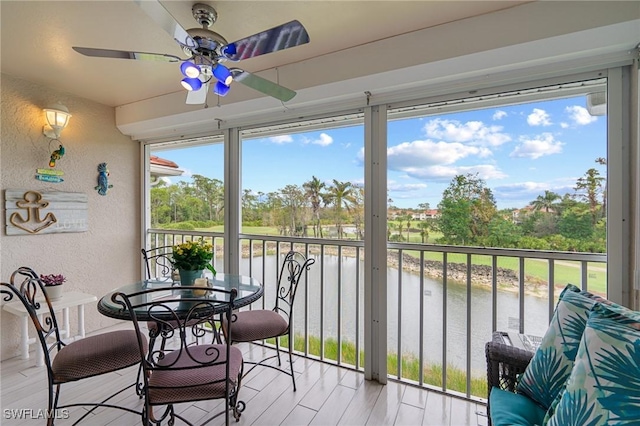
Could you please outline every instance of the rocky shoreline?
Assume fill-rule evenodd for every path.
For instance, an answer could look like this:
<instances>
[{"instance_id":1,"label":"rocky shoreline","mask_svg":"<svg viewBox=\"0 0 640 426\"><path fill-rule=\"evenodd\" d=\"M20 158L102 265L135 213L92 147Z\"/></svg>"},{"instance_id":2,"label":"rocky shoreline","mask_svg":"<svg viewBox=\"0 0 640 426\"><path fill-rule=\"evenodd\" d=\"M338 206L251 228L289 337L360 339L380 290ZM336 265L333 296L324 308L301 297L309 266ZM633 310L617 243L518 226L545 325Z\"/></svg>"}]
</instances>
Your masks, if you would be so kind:
<instances>
[{"instance_id":1,"label":"rocky shoreline","mask_svg":"<svg viewBox=\"0 0 640 426\"><path fill-rule=\"evenodd\" d=\"M496 280L498 287L502 290L519 291L519 275L515 270L499 267L496 272ZM491 266L485 265L471 265L472 285L486 287L491 287L493 280L493 270ZM447 280L451 282L466 284L467 278L467 263L457 263L447 262ZM443 261L424 260L424 276L438 280L443 280ZM404 271L418 274L420 270L420 259L403 252L402 265ZM528 276L524 286L526 291L538 292L538 287L545 283L535 282ZM397 254L393 253L387 253L387 265L398 269L399 261ZM343 247L341 252L343 256L356 257L356 249L352 247ZM335 247L325 246L324 253L337 256L339 250ZM245 246L243 250L243 257L249 257L249 248ZM321 254L316 248L310 247L310 254ZM262 255L261 249L254 248L253 255ZM267 246L268 251L275 251L275 244Z\"/></svg>"},{"instance_id":2,"label":"rocky shoreline","mask_svg":"<svg viewBox=\"0 0 640 426\"><path fill-rule=\"evenodd\" d=\"M517 291L519 288L519 277L517 272L510 269L498 267L496 273L496 282L498 287L502 290L510 290ZM493 267L486 265L471 265L472 285L476 286L491 287L493 280ZM457 263L447 262L447 280L459 283L466 284L467 278L467 265L464 263ZM442 280L444 276L443 271L443 261L424 260L424 266L425 276L434 279ZM418 258L403 253L402 263L404 271L419 273L420 269L420 262ZM396 268L398 267L398 256L389 253L387 257L387 264ZM525 282L525 290L537 290L539 283Z\"/></svg>"}]
</instances>

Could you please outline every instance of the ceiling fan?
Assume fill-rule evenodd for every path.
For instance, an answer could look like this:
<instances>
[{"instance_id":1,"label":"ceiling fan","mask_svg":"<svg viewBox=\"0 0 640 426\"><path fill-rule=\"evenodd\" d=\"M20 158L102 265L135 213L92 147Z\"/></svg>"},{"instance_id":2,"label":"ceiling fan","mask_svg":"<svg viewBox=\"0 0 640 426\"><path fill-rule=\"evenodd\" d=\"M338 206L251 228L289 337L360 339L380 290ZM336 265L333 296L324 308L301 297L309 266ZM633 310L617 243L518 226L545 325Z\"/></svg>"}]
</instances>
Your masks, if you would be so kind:
<instances>
[{"instance_id":1,"label":"ceiling fan","mask_svg":"<svg viewBox=\"0 0 640 426\"><path fill-rule=\"evenodd\" d=\"M193 17L203 27L185 30L165 8L159 1L133 0L142 9L181 46L187 58L185 59L169 54L138 52L78 47L72 47L76 52L92 57L112 58L181 63L180 68L185 77L181 83L188 92L186 104L205 104L209 85L213 85L213 93L224 97L229 91L231 83L235 81L284 102L291 100L297 92L236 67L229 68L222 63L229 61L238 61L309 43L309 36L305 28L299 21L295 20L286 23L230 43L219 34L209 29L217 19L217 12L211 5L200 3L194 4L192 8Z\"/></svg>"}]
</instances>

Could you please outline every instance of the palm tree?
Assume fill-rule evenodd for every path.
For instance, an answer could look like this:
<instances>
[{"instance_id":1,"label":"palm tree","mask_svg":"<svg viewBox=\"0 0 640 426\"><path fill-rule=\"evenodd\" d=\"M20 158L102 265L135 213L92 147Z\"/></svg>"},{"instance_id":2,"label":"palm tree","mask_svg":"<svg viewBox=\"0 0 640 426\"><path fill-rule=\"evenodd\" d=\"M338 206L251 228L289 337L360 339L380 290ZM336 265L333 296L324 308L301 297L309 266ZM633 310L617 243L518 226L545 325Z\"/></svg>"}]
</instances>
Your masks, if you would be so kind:
<instances>
[{"instance_id":1,"label":"palm tree","mask_svg":"<svg viewBox=\"0 0 640 426\"><path fill-rule=\"evenodd\" d=\"M402 218L401 216L399 226L399 230L401 233L403 221L406 221L406 225L407 235L406 241L409 242L410 238L410 234L411 222L412 217L410 213L406 213Z\"/></svg>"},{"instance_id":2,"label":"palm tree","mask_svg":"<svg viewBox=\"0 0 640 426\"><path fill-rule=\"evenodd\" d=\"M356 233L356 238L362 240L364 239L364 187L360 185L353 185L352 188L353 190L348 198L350 205L349 209L353 223L355 227Z\"/></svg>"},{"instance_id":3,"label":"palm tree","mask_svg":"<svg viewBox=\"0 0 640 426\"><path fill-rule=\"evenodd\" d=\"M531 203L535 211L539 211L543 209L547 214L553 209L554 205L557 201L561 199L560 195L556 193L551 191L545 190L544 195L540 195L533 201Z\"/></svg>"},{"instance_id":4,"label":"palm tree","mask_svg":"<svg viewBox=\"0 0 640 426\"><path fill-rule=\"evenodd\" d=\"M339 239L342 239L343 235L342 225L343 217L342 211L343 207L350 208L349 196L351 195L351 188L352 184L349 182L341 182L333 178L333 185L329 187L330 200L334 207L335 211L336 226Z\"/></svg>"},{"instance_id":5,"label":"palm tree","mask_svg":"<svg viewBox=\"0 0 640 426\"><path fill-rule=\"evenodd\" d=\"M428 240L429 236L429 229L430 225L428 221L421 221L419 224L421 238L421 242L424 243Z\"/></svg>"},{"instance_id":6,"label":"palm tree","mask_svg":"<svg viewBox=\"0 0 640 426\"><path fill-rule=\"evenodd\" d=\"M320 209L323 198L323 190L326 186L324 182L321 182L317 177L313 176L311 180L304 183L303 187L305 191L305 195L311 204L313 219L313 227L314 237L323 238L320 216Z\"/></svg>"}]
</instances>

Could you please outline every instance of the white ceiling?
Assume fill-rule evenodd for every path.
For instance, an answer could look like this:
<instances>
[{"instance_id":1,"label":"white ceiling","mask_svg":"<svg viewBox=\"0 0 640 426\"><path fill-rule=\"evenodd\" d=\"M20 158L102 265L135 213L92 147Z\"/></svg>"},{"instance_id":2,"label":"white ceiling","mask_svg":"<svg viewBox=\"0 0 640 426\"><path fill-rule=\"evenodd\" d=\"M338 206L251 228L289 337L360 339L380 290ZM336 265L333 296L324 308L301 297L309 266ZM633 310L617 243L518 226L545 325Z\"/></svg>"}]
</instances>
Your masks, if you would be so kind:
<instances>
[{"instance_id":1,"label":"white ceiling","mask_svg":"<svg viewBox=\"0 0 640 426\"><path fill-rule=\"evenodd\" d=\"M179 83L182 77L176 64L85 57L72 50L72 46L170 54L185 57L178 45L140 8L132 1L2 1L0 5L1 23L1 72L15 76L110 106L120 106L177 92L184 92ZM529 1L235 1L206 1L218 11L218 20L211 29L221 34L230 42L295 19L305 26L310 36L310 43L287 50L242 61L237 66L251 72L258 72L296 63L419 30L513 7ZM165 7L185 29L199 27L191 15L191 6L197 1L161 1ZM387 52L379 51L380 61L385 61ZM439 39L429 43L441 43Z\"/></svg>"}]
</instances>

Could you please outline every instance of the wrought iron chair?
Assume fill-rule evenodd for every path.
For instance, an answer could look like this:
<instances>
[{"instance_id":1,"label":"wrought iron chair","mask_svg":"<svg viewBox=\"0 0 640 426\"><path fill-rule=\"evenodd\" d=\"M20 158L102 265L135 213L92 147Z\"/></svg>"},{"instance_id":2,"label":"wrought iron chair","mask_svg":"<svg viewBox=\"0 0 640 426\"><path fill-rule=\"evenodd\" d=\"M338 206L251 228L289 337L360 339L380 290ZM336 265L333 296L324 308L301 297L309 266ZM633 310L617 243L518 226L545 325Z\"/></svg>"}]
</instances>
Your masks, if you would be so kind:
<instances>
[{"instance_id":1,"label":"wrought iron chair","mask_svg":"<svg viewBox=\"0 0 640 426\"><path fill-rule=\"evenodd\" d=\"M132 330L115 331L83 338L67 344L60 338L60 331L55 313L38 274L28 267L22 267L12 273L9 283L0 283L0 292L7 303L15 297L24 305L32 321L37 333L37 340L43 349L44 363L47 369L48 389L47 425L52 425L58 409L79 406L94 406L75 422L79 422L99 406L122 409L134 413L139 412L122 406L107 404L110 399L136 384L135 382L118 391L100 402L73 403L59 406L60 386L64 384L124 369L140 363L145 356L147 345L146 337L138 331Z\"/></svg>"},{"instance_id":2,"label":"wrought iron chair","mask_svg":"<svg viewBox=\"0 0 640 426\"><path fill-rule=\"evenodd\" d=\"M146 279L148 280L153 279L173 281L173 274L175 270L172 257L172 246L161 246L150 249L141 248L141 252L145 263ZM153 346L157 337L161 335L159 325L155 321L150 321L146 324L149 331L149 346ZM161 345L161 349L164 349L167 340L162 339Z\"/></svg>"},{"instance_id":3,"label":"wrought iron chair","mask_svg":"<svg viewBox=\"0 0 640 426\"><path fill-rule=\"evenodd\" d=\"M172 250L173 246L169 245L165 246L161 246L150 249L140 249L145 263L146 279L162 280L170 281L175 283L174 274L176 271L173 263ZM150 321L146 324L149 331L149 345L153 346L158 336L162 337L161 348L163 351L166 344L166 339L162 338L163 335L157 323L153 321ZM214 336L216 335L216 327L214 321L211 321L207 327L202 330L213 330ZM165 324L167 327L171 324Z\"/></svg>"},{"instance_id":4,"label":"wrought iron chair","mask_svg":"<svg viewBox=\"0 0 640 426\"><path fill-rule=\"evenodd\" d=\"M167 325L159 327L165 338L178 337L181 345L172 350L157 349L150 345L148 354L142 362L143 370L142 392L144 396L143 424L159 424L168 418L168 424L174 424L176 418L190 424L187 420L174 411L174 404L211 399L225 399L224 408L204 423L224 414L228 426L231 412L237 422L246 405L237 399L241 385L243 366L242 351L228 343L196 345L189 344L186 340L189 333L203 333L201 327L193 327L194 323L205 324L214 315L218 314L227 319L228 328L233 329L232 310L237 290L208 289L209 297L194 297L192 291L203 291L200 287L180 286L171 289L171 295L167 296L167 289L157 288L130 294L116 293L113 297L114 301L121 304L129 311L136 331L140 332L140 321L152 321ZM145 356L144 340L139 339L140 356ZM153 409L160 406L166 406L161 415L155 416Z\"/></svg>"},{"instance_id":5,"label":"wrought iron chair","mask_svg":"<svg viewBox=\"0 0 640 426\"><path fill-rule=\"evenodd\" d=\"M315 263L315 259L306 257L299 252L289 251L286 255L279 272L278 285L274 308L270 310L248 310L235 313L236 321L233 326L233 331L229 330L228 324L223 319L222 327L225 338L233 343L240 342L253 342L272 338L276 338L276 355L267 357L257 362L245 361L253 366L244 374L246 375L259 365L272 368L291 376L293 384L293 390L296 391L295 376L293 368L292 351L293 342L291 326L295 298L300 278L305 271L309 270L311 265ZM282 367L280 352L280 337L288 337L288 350L290 370L288 371ZM276 357L278 361L278 365L265 364L265 362Z\"/></svg>"},{"instance_id":6,"label":"wrought iron chair","mask_svg":"<svg viewBox=\"0 0 640 426\"><path fill-rule=\"evenodd\" d=\"M175 270L173 263L172 250L172 246L168 245L166 246L162 246L149 249L142 248L141 251L146 269L146 279L173 280L173 274Z\"/></svg>"}]
</instances>

